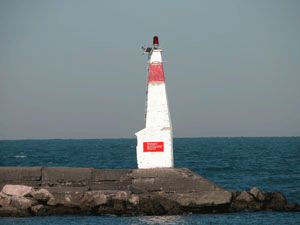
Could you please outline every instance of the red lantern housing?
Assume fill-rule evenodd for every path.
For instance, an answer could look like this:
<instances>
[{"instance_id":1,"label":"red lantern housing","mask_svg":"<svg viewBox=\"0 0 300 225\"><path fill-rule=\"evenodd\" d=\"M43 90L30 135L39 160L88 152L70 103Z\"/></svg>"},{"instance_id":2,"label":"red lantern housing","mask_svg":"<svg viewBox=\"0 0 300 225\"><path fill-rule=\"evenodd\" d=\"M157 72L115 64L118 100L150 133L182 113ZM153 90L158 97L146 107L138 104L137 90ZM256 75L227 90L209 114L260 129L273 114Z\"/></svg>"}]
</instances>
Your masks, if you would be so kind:
<instances>
[{"instance_id":1,"label":"red lantern housing","mask_svg":"<svg viewBox=\"0 0 300 225\"><path fill-rule=\"evenodd\" d=\"M153 45L154 45L158 46L159 42L158 40L158 36L154 36L153 39Z\"/></svg>"}]
</instances>

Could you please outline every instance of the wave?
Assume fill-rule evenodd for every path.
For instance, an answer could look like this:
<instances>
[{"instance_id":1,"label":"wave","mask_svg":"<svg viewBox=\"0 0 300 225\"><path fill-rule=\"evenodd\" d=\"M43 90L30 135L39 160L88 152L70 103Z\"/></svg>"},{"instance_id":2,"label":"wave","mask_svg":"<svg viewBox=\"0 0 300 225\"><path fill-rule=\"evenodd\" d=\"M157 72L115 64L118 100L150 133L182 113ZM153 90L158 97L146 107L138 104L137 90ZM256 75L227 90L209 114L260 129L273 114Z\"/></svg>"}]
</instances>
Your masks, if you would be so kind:
<instances>
[{"instance_id":1,"label":"wave","mask_svg":"<svg viewBox=\"0 0 300 225\"><path fill-rule=\"evenodd\" d=\"M27 158L27 156L25 155L18 155L13 157L17 158Z\"/></svg>"}]
</instances>

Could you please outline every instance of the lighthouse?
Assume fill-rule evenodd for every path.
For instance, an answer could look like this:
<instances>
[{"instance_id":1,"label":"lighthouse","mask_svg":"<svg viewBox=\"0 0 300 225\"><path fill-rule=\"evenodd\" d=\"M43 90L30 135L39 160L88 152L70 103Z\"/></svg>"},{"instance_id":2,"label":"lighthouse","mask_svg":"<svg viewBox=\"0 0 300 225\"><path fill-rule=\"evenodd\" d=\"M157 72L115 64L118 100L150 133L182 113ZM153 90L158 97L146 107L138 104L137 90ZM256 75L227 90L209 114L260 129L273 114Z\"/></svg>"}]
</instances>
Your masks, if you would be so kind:
<instances>
[{"instance_id":1,"label":"lighthouse","mask_svg":"<svg viewBox=\"0 0 300 225\"><path fill-rule=\"evenodd\" d=\"M148 54L148 65L149 63L148 73L146 99L145 124L145 128L136 133L137 139L137 145L136 149L137 153L137 163L139 169L156 168L170 168L174 167L173 150L173 140L172 127L168 103L162 57L162 50L159 46L158 36L154 36L153 41L153 47L143 48L144 52Z\"/></svg>"}]
</instances>

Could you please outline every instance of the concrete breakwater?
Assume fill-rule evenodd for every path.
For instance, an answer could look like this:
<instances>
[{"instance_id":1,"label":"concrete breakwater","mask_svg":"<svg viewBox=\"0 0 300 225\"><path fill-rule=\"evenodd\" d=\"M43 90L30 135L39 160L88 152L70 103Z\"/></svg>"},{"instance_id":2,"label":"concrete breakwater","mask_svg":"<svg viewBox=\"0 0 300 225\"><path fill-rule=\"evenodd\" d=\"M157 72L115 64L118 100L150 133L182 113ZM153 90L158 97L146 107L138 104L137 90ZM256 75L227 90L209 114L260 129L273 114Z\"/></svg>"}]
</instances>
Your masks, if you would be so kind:
<instances>
[{"instance_id":1,"label":"concrete breakwater","mask_svg":"<svg viewBox=\"0 0 300 225\"><path fill-rule=\"evenodd\" d=\"M260 211L264 210L279 211L300 212L298 203L288 204L285 197L281 192L269 192L265 193L255 188L240 194L236 191L229 191L200 176L185 168L156 169L103 170L88 168L44 167L0 167L0 216L32 216L72 214L83 215L116 215L121 216L181 214L186 213L224 213L244 211Z\"/></svg>"}]
</instances>

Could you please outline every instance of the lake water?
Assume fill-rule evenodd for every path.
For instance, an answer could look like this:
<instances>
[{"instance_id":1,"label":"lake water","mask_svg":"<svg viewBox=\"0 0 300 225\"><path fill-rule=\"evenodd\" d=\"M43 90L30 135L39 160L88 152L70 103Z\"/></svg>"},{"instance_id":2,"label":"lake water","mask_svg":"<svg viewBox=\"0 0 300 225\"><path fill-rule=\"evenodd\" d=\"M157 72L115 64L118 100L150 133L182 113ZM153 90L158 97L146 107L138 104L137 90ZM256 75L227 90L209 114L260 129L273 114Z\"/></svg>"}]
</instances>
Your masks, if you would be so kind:
<instances>
[{"instance_id":1,"label":"lake water","mask_svg":"<svg viewBox=\"0 0 300 225\"><path fill-rule=\"evenodd\" d=\"M184 167L189 169L229 190L248 191L254 186L265 191L280 191L285 194L289 202L300 202L300 137L262 137L258 138L174 138L174 153L175 167L180 168ZM103 169L137 169L135 149L136 145L136 139L119 139L65 140L56 139L54 140L6 140L0 141L0 166L30 166L81 167ZM295 224L300 223L300 213L277 213L269 212L249 213L196 215L147 217L85 217L75 216L53 217L5 218L0 219L0 224L28 224L32 225L43 224L135 224Z\"/></svg>"}]
</instances>

